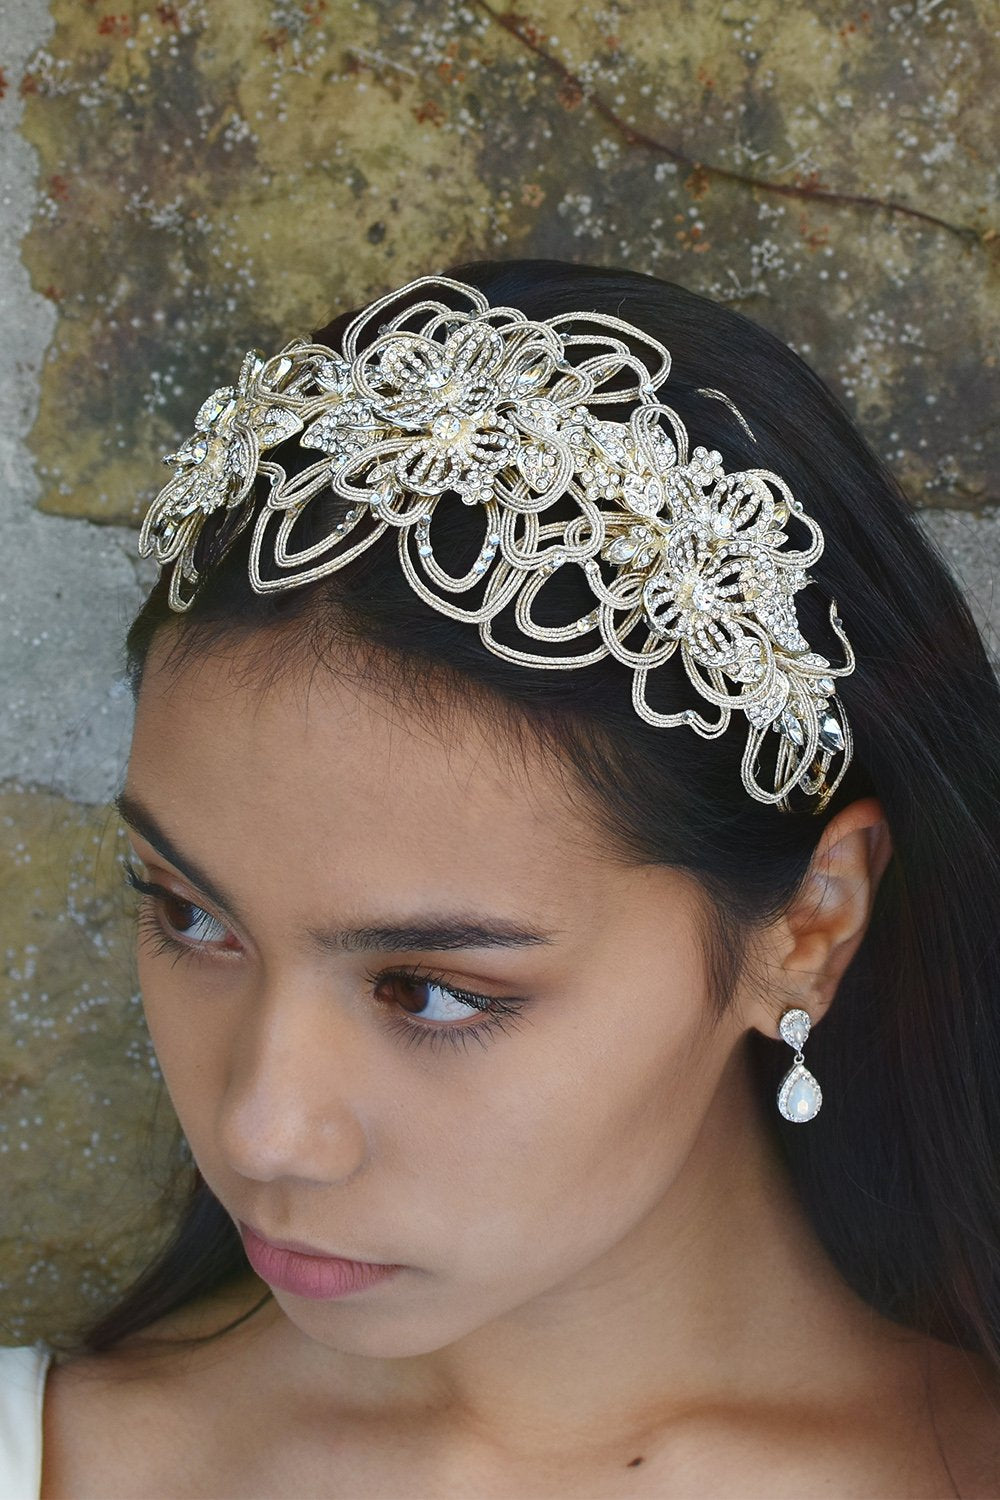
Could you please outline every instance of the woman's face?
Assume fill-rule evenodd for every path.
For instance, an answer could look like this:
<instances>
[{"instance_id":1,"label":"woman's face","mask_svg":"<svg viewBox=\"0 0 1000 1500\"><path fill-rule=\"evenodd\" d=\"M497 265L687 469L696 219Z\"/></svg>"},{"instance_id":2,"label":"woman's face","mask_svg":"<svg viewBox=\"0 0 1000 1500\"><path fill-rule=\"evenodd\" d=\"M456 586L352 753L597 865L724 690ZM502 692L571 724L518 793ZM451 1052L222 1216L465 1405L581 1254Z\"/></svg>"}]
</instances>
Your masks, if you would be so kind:
<instances>
[{"instance_id":1,"label":"woman's face","mask_svg":"<svg viewBox=\"0 0 1000 1500\"><path fill-rule=\"evenodd\" d=\"M670 1191L703 1126L747 1022L738 1007L713 1029L699 937L700 892L687 877L660 867L629 868L609 854L580 800L545 759L508 755L487 722L457 711L450 731L422 722L418 705L392 708L381 694L314 669L240 687L232 673L241 649L167 673L158 639L141 690L124 799L139 876L171 894L144 901L138 963L148 1024L172 1101L202 1175L230 1215L273 1239L298 1241L345 1258L402 1264L404 1271L360 1294L319 1302L276 1290L287 1317L312 1337L344 1351L391 1356L432 1351L500 1317L537 1316L549 1297L640 1271L677 1229ZM496 1011L478 1011L451 990L492 998Z\"/></svg>"}]
</instances>

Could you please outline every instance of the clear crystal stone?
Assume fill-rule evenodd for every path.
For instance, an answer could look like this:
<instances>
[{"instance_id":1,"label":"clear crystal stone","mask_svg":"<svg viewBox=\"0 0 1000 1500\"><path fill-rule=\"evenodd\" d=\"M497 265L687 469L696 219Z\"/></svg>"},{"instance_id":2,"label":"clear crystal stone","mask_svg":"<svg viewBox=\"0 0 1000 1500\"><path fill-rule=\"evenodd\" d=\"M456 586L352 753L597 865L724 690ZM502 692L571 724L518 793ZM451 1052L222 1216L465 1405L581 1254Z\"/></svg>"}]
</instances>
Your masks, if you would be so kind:
<instances>
[{"instance_id":1,"label":"clear crystal stone","mask_svg":"<svg viewBox=\"0 0 1000 1500\"><path fill-rule=\"evenodd\" d=\"M819 742L828 750L835 752L843 751L845 747L845 742L841 726L833 715L825 712L820 718L819 731Z\"/></svg>"},{"instance_id":2,"label":"clear crystal stone","mask_svg":"<svg viewBox=\"0 0 1000 1500\"><path fill-rule=\"evenodd\" d=\"M234 388L230 386L218 389L209 396L199 409L195 419L195 427L200 430L206 429L215 423L224 413L233 408L235 392Z\"/></svg>"},{"instance_id":3,"label":"clear crystal stone","mask_svg":"<svg viewBox=\"0 0 1000 1500\"><path fill-rule=\"evenodd\" d=\"M520 372L516 379L515 384L521 390L531 389L543 382L546 375L546 371L544 365L536 365L530 369Z\"/></svg>"},{"instance_id":4,"label":"clear crystal stone","mask_svg":"<svg viewBox=\"0 0 1000 1500\"><path fill-rule=\"evenodd\" d=\"M449 443L462 436L463 430L463 423L459 417L449 412L436 417L431 426L431 434L436 441Z\"/></svg>"},{"instance_id":5,"label":"clear crystal stone","mask_svg":"<svg viewBox=\"0 0 1000 1500\"><path fill-rule=\"evenodd\" d=\"M189 441L180 448L174 456L177 461L189 464L197 464L202 462L208 453L208 439L200 437Z\"/></svg>"},{"instance_id":6,"label":"clear crystal stone","mask_svg":"<svg viewBox=\"0 0 1000 1500\"><path fill-rule=\"evenodd\" d=\"M604 554L607 560L616 563L628 562L636 552L638 543L630 537L621 537L611 543Z\"/></svg>"},{"instance_id":7,"label":"clear crystal stone","mask_svg":"<svg viewBox=\"0 0 1000 1500\"><path fill-rule=\"evenodd\" d=\"M778 1108L784 1118L794 1123L803 1123L815 1118L821 1106L822 1094L817 1081L804 1065L796 1064L789 1071L783 1080L778 1092Z\"/></svg>"},{"instance_id":8,"label":"clear crystal stone","mask_svg":"<svg viewBox=\"0 0 1000 1500\"><path fill-rule=\"evenodd\" d=\"M811 1018L805 1010L798 1008L794 1008L785 1012L779 1022L779 1029L782 1039L797 1050L801 1049L808 1037L811 1027Z\"/></svg>"},{"instance_id":9,"label":"clear crystal stone","mask_svg":"<svg viewBox=\"0 0 1000 1500\"><path fill-rule=\"evenodd\" d=\"M798 747L802 747L805 742L804 730L800 721L791 711L786 709L782 713L780 717L780 725L786 736Z\"/></svg>"}]
</instances>

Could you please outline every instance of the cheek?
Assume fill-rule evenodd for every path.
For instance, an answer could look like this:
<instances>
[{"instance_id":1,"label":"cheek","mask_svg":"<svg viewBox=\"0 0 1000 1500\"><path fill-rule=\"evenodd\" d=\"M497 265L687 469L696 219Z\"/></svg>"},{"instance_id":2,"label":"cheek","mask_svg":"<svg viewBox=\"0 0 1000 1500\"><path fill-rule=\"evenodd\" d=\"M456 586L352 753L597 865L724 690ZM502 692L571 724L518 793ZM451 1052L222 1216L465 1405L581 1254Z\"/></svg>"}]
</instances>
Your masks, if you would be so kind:
<instances>
[{"instance_id":1,"label":"cheek","mask_svg":"<svg viewBox=\"0 0 1000 1500\"><path fill-rule=\"evenodd\" d=\"M582 1265L620 1238L660 1200L678 1174L700 1128L724 1059L703 1033L701 1009L692 996L672 1008L635 1006L617 1020L605 1010L562 1035L533 1028L530 1044L510 1067L498 1057L494 1076L485 1075L468 1109L438 1122L436 1178L456 1207L451 1240L455 1261L474 1275L487 1264L496 1273L524 1276L576 1260Z\"/></svg>"},{"instance_id":2,"label":"cheek","mask_svg":"<svg viewBox=\"0 0 1000 1500\"><path fill-rule=\"evenodd\" d=\"M194 1147L200 1134L199 1105L205 1114L215 1091L215 1074L227 1043L218 1030L223 1020L221 1010L199 994L198 980L183 970L183 961L172 967L169 959L143 953L141 945L136 965L146 1023L166 1089L186 1135Z\"/></svg>"}]
</instances>

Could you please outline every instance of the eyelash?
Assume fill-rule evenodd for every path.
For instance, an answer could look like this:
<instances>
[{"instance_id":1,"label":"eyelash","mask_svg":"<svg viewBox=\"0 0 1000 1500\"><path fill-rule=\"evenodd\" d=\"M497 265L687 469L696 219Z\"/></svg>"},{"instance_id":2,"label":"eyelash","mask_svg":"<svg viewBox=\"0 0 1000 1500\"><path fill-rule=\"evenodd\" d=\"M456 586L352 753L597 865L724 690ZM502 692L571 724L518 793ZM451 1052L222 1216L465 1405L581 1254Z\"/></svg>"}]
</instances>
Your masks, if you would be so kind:
<instances>
[{"instance_id":1,"label":"eyelash","mask_svg":"<svg viewBox=\"0 0 1000 1500\"><path fill-rule=\"evenodd\" d=\"M507 1033L509 1023L518 1017L526 1002L517 998L504 999L482 995L448 984L444 976L417 965L405 965L377 971L365 971L365 977L373 986L393 980L438 986L453 998L484 1012L486 1019L473 1025L442 1024L435 1026L388 1017L384 1023L409 1046L417 1046L427 1042L434 1051L446 1044L466 1051L471 1039L485 1047L487 1034L497 1030ZM123 866L125 882L146 899L140 907L138 924L140 933L152 945L154 953L167 955L176 961L199 958L197 947L186 943L171 935L163 920L164 905L169 901L177 902L215 921L205 910L157 884L143 881L132 864L126 861Z\"/></svg>"}]
</instances>

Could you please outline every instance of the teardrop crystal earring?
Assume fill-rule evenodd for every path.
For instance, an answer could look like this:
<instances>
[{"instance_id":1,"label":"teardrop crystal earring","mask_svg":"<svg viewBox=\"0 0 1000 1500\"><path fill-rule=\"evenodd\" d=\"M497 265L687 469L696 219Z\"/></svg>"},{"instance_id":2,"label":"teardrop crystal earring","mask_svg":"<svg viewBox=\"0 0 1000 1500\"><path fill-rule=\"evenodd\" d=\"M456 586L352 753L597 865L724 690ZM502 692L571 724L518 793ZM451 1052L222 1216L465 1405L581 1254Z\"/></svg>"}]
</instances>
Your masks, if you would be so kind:
<instances>
[{"instance_id":1,"label":"teardrop crystal earring","mask_svg":"<svg viewBox=\"0 0 1000 1500\"><path fill-rule=\"evenodd\" d=\"M795 1049L794 1062L782 1081L777 1096L778 1109L784 1118L795 1123L803 1123L813 1119L818 1114L822 1101L822 1092L816 1079L804 1065L802 1049L811 1029L811 1018L805 1010L798 1008L785 1010L779 1021L779 1031L782 1038Z\"/></svg>"}]
</instances>

